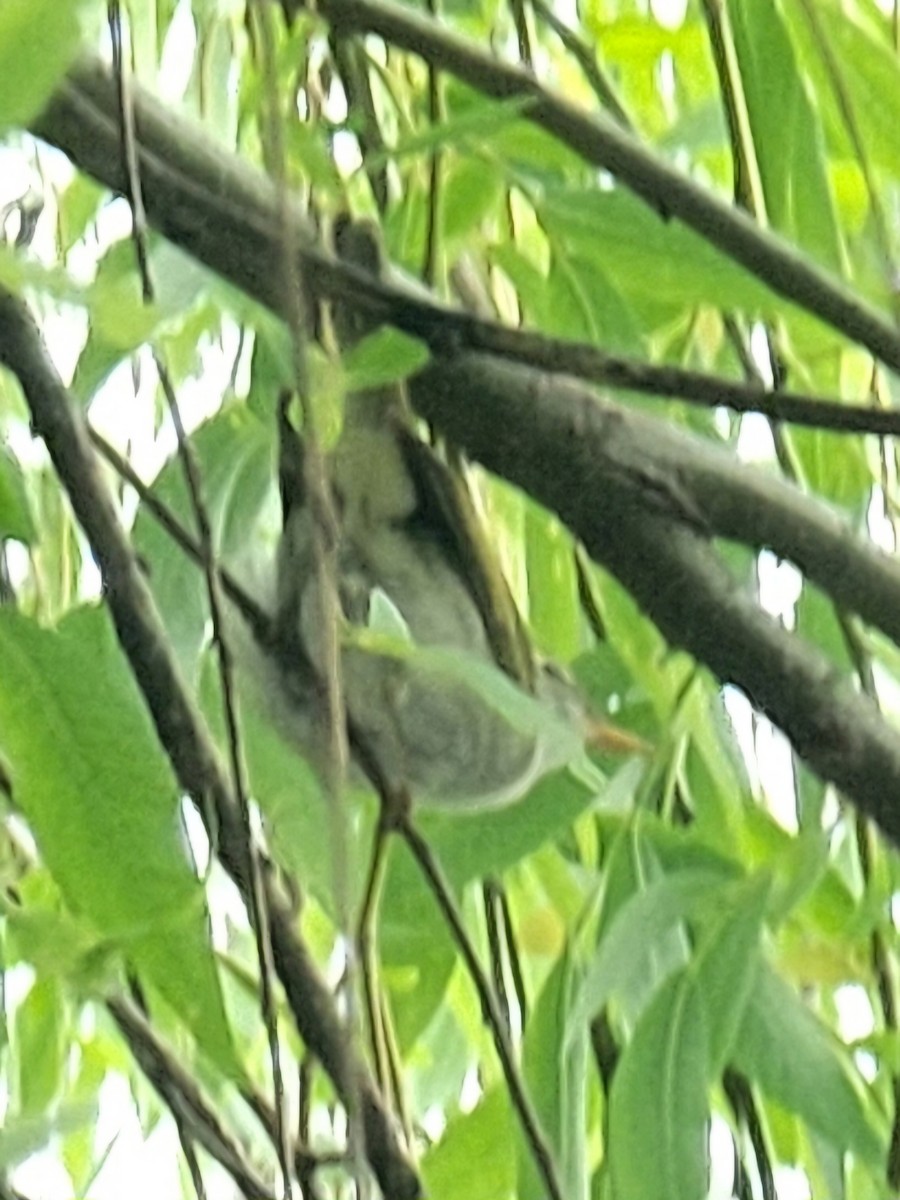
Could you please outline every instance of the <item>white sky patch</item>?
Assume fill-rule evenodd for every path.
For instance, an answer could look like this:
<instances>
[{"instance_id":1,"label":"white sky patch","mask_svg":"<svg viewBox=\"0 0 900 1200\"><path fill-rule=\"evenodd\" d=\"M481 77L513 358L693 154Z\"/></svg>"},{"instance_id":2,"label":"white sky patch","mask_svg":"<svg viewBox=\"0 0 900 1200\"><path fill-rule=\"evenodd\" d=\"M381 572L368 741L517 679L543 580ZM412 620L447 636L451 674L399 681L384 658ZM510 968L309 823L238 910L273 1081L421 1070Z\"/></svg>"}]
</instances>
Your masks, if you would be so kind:
<instances>
[{"instance_id":1,"label":"white sky patch","mask_svg":"<svg viewBox=\"0 0 900 1200\"><path fill-rule=\"evenodd\" d=\"M157 1200L161 1196L177 1196L182 1195L178 1164L181 1158L181 1151L174 1125L168 1115L164 1116L149 1135L145 1136L138 1119L129 1085L124 1077L116 1073L110 1073L101 1086L99 1101L99 1116L95 1136L95 1151L99 1154L112 1143L112 1148L91 1189L91 1200L121 1200L123 1183L126 1179L129 1200ZM71 1187L51 1193L44 1184L41 1194L49 1199L71 1194Z\"/></svg>"},{"instance_id":2,"label":"white sky patch","mask_svg":"<svg viewBox=\"0 0 900 1200\"><path fill-rule=\"evenodd\" d=\"M812 1196L809 1181L803 1171L799 1168L774 1165L773 1172L776 1195L783 1200L812 1200Z\"/></svg>"},{"instance_id":3,"label":"white sky patch","mask_svg":"<svg viewBox=\"0 0 900 1200\"><path fill-rule=\"evenodd\" d=\"M182 99L188 86L193 69L197 40L196 29L189 0L180 0L167 31L161 57L158 79L158 88L163 102L176 103Z\"/></svg>"},{"instance_id":4,"label":"white sky patch","mask_svg":"<svg viewBox=\"0 0 900 1200\"><path fill-rule=\"evenodd\" d=\"M801 595L803 577L793 564L781 559L767 551L762 551L758 559L759 601L762 608L789 629L793 629L795 621L795 607Z\"/></svg>"},{"instance_id":5,"label":"white sky patch","mask_svg":"<svg viewBox=\"0 0 900 1200\"><path fill-rule=\"evenodd\" d=\"M765 799L766 807L783 829L796 833L797 827L796 799L792 766L792 753L789 741L769 720L757 716L756 725L755 753L758 775Z\"/></svg>"},{"instance_id":6,"label":"white sky patch","mask_svg":"<svg viewBox=\"0 0 900 1200\"><path fill-rule=\"evenodd\" d=\"M874 1018L869 1000L864 988L855 984L848 984L837 989L834 994L834 1001L838 1016L838 1030L842 1039L848 1042L857 1041L871 1035L874 1031Z\"/></svg>"},{"instance_id":7,"label":"white sky patch","mask_svg":"<svg viewBox=\"0 0 900 1200\"><path fill-rule=\"evenodd\" d=\"M662 26L673 30L681 26L685 19L687 11L687 0L650 0L650 7L652 15Z\"/></svg>"},{"instance_id":8,"label":"white sky patch","mask_svg":"<svg viewBox=\"0 0 900 1200\"><path fill-rule=\"evenodd\" d=\"M710 1174L707 1200L731 1200L733 1193L733 1183L734 1179L732 1134L726 1120L714 1113L711 1119L708 1139Z\"/></svg>"},{"instance_id":9,"label":"white sky patch","mask_svg":"<svg viewBox=\"0 0 900 1200\"><path fill-rule=\"evenodd\" d=\"M750 413L742 417L737 442L737 455L743 461L753 463L773 462L775 456L771 428L766 418L762 414Z\"/></svg>"}]
</instances>

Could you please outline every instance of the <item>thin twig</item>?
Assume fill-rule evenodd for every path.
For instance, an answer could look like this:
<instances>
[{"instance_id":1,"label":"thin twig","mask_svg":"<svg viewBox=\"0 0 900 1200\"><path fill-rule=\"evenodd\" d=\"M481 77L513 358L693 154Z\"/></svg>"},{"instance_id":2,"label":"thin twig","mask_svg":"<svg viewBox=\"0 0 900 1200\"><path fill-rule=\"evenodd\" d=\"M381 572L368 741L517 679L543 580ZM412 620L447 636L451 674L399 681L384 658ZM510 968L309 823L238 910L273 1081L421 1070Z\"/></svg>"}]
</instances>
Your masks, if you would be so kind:
<instances>
[{"instance_id":1,"label":"thin twig","mask_svg":"<svg viewBox=\"0 0 900 1200\"><path fill-rule=\"evenodd\" d=\"M323 1167L346 1166L348 1161L347 1154L339 1151L327 1152L313 1152L310 1147L308 1111L304 1121L304 1106L310 1099L308 1093L301 1097L299 1106L298 1129L296 1137L292 1139L292 1156L295 1172L303 1190L302 1179L311 1179L316 1171ZM258 1089L245 1085L240 1088L242 1098L254 1114L277 1153L280 1137L276 1115L272 1106ZM309 1062L308 1054L303 1062Z\"/></svg>"},{"instance_id":2,"label":"thin twig","mask_svg":"<svg viewBox=\"0 0 900 1200\"><path fill-rule=\"evenodd\" d=\"M716 67L729 134L734 173L734 192L737 203L763 226L768 226L765 196L743 86L743 79L737 59L728 8L719 0L702 0L702 7L707 26L713 58Z\"/></svg>"},{"instance_id":3,"label":"thin twig","mask_svg":"<svg viewBox=\"0 0 900 1200\"><path fill-rule=\"evenodd\" d=\"M273 1194L247 1159L242 1148L226 1130L202 1093L193 1075L185 1069L178 1057L163 1041L133 1003L123 998L108 1000L107 1006L139 1066L188 1136L202 1146L229 1173L244 1196L274 1200Z\"/></svg>"},{"instance_id":4,"label":"thin twig","mask_svg":"<svg viewBox=\"0 0 900 1200\"><path fill-rule=\"evenodd\" d=\"M615 120L626 130L634 132L634 125L619 98L612 83L606 76L599 65L593 45L586 42L560 19L552 7L543 0L531 0L531 6L535 13L555 34L567 52L575 59L597 98Z\"/></svg>"},{"instance_id":5,"label":"thin twig","mask_svg":"<svg viewBox=\"0 0 900 1200\"><path fill-rule=\"evenodd\" d=\"M521 960L517 943L507 891L501 888L498 893L506 944L508 961L519 1013L519 1024L522 1031L526 1028L528 1020L528 1000Z\"/></svg>"},{"instance_id":6,"label":"thin twig","mask_svg":"<svg viewBox=\"0 0 900 1200\"><path fill-rule=\"evenodd\" d=\"M285 1113L285 1097L277 1023L272 947L258 852L252 830L230 649L225 635L219 583L215 564L211 526L203 499L199 469L187 439L177 398L167 368L158 352L154 351L155 366L175 429L180 460L197 529L214 642L216 646L232 784L244 830L249 883L248 912L254 934L259 965L261 1013L268 1040L280 1134L280 1154L285 1200L291 1200L291 1174ZM109 0L109 20L115 72L118 85L123 152L132 216L132 233L144 301L152 304L155 290L150 271L138 154L136 150L134 118L123 55L121 16L118 0Z\"/></svg>"},{"instance_id":7,"label":"thin twig","mask_svg":"<svg viewBox=\"0 0 900 1200\"><path fill-rule=\"evenodd\" d=\"M356 962L351 926L345 786L349 762L349 735L340 641L341 613L338 584L337 535L338 526L326 460L319 439L311 395L307 353L308 330L297 253L297 233L288 185L284 119L279 103L275 37L271 7L263 0L254 0L253 13L260 44L263 93L266 104L263 122L263 139L268 169L275 187L278 238L282 253L278 278L291 341L293 380L304 417L303 488L311 516L313 573L321 625L319 633L320 673L326 712L327 753L323 783L328 800L328 832L338 925L344 938L347 978L347 1014L344 1021L346 1041L351 1045L356 1033ZM347 1117L347 1134L352 1172L360 1188L364 1179L365 1139L361 1119L361 1096L352 1073L344 1100ZM300 611L278 612L278 622L297 630ZM280 411L282 437L290 431L286 400L283 396ZM289 592L291 606L299 606L299 589L292 587ZM286 570L302 570L302 564L286 564Z\"/></svg>"},{"instance_id":8,"label":"thin twig","mask_svg":"<svg viewBox=\"0 0 900 1200\"><path fill-rule=\"evenodd\" d=\"M408 816L401 816L399 830L421 870L444 917L465 962L479 997L484 1018L492 1036L513 1106L518 1116L539 1173L552 1200L563 1200L564 1195L551 1148L527 1092L497 999L466 930L460 913L448 884L428 844L415 828Z\"/></svg>"},{"instance_id":9,"label":"thin twig","mask_svg":"<svg viewBox=\"0 0 900 1200\"><path fill-rule=\"evenodd\" d=\"M392 1100L402 1128L407 1145L413 1145L413 1128L405 1093L402 1057L398 1043L385 988L381 986L378 993L380 1008L380 1021L384 1036L390 1077Z\"/></svg>"},{"instance_id":10,"label":"thin twig","mask_svg":"<svg viewBox=\"0 0 900 1200\"><path fill-rule=\"evenodd\" d=\"M296 249L315 293L352 302L427 342L452 371L463 349L483 351L503 359L613 387L661 397L670 396L705 407L729 407L739 412L760 412L775 420L844 432L900 435L900 413L810 394L783 392L775 396L763 389L707 374L607 354L591 344L571 342L474 318L334 259L312 244L312 230L305 226ZM259 177L144 94L140 93L142 171L152 180L145 193L149 217L169 238L264 304L288 317L289 305L273 281L285 258L273 232L279 225L274 197ZM70 155L76 163L112 188L125 189L107 127L106 80L99 67L87 68L57 98L36 130ZM891 345L884 348L883 360L900 368L900 334L880 324L879 344L890 336ZM796 252L779 242L777 258L785 277L792 276ZM814 293L806 307L828 319L815 300L816 290L802 270L795 289ZM866 336L854 332L860 321L834 318L838 330L867 344ZM758 227L748 219L747 240L764 237ZM828 310L841 303L833 297L823 305ZM831 282L815 271L824 288ZM866 308L859 319L869 322Z\"/></svg>"},{"instance_id":11,"label":"thin twig","mask_svg":"<svg viewBox=\"0 0 900 1200\"><path fill-rule=\"evenodd\" d=\"M88 538L103 577L106 597L117 635L182 790L193 800L209 830L210 809L214 809L219 859L247 902L248 887L245 839L235 800L208 730L180 673L149 589L125 533L88 436L80 408L65 389L49 357L33 317L22 302L0 288L0 360L17 376L28 404L35 433L42 438L77 519ZM264 879L271 924L275 965L300 1036L322 1063L342 1100L360 1097L366 1153L383 1192L400 1200L415 1200L421 1193L421 1182L398 1141L392 1120L353 1046L348 1046L334 1000L300 934L294 913L268 873Z\"/></svg>"},{"instance_id":12,"label":"thin twig","mask_svg":"<svg viewBox=\"0 0 900 1200\"><path fill-rule=\"evenodd\" d=\"M206 1189L201 1170L199 1160L192 1135L185 1122L179 1114L172 1113L182 1152L188 1169L196 1200L207 1200Z\"/></svg>"},{"instance_id":13,"label":"thin twig","mask_svg":"<svg viewBox=\"0 0 900 1200\"><path fill-rule=\"evenodd\" d=\"M345 30L367 30L449 72L484 94L499 99L522 98L524 115L592 165L609 171L664 218L678 218L781 295L797 303L861 343L888 365L900 369L900 336L883 314L832 276L824 272L787 243L654 154L602 112L587 113L547 87L519 66L500 62L495 56L410 8L384 0L318 0L317 11Z\"/></svg>"},{"instance_id":14,"label":"thin twig","mask_svg":"<svg viewBox=\"0 0 900 1200\"><path fill-rule=\"evenodd\" d=\"M136 493L142 506L190 559L200 568L203 564L203 554L199 543L186 529L168 506L156 496L152 488L143 481L128 461L92 426L87 430L94 446L112 468ZM250 627L258 641L264 645L271 643L275 635L272 618L242 586L226 567L218 566L218 574L224 592Z\"/></svg>"},{"instance_id":15,"label":"thin twig","mask_svg":"<svg viewBox=\"0 0 900 1200\"><path fill-rule=\"evenodd\" d=\"M378 121L378 115L368 70L368 58L362 40L344 38L338 30L332 30L329 40L331 50L346 100L347 112L363 118L355 130L361 159L378 212L384 216L390 201L389 169L387 149Z\"/></svg>"},{"instance_id":16,"label":"thin twig","mask_svg":"<svg viewBox=\"0 0 900 1200\"><path fill-rule=\"evenodd\" d=\"M736 1119L745 1126L754 1152L761 1188L762 1200L777 1200L777 1192L771 1158L762 1124L751 1089L747 1080L736 1071L730 1069L725 1072L723 1086Z\"/></svg>"},{"instance_id":17,"label":"thin twig","mask_svg":"<svg viewBox=\"0 0 900 1200\"><path fill-rule=\"evenodd\" d=\"M375 938L378 899L386 871L390 833L384 822L379 821L375 834L370 862L356 934L375 1071L375 1077L385 1095L389 1081L389 1071L379 995L380 987L378 977Z\"/></svg>"},{"instance_id":18,"label":"thin twig","mask_svg":"<svg viewBox=\"0 0 900 1200\"><path fill-rule=\"evenodd\" d=\"M436 143L431 146L429 154L429 180L427 192L425 244L422 267L422 277L428 288L433 288L437 275L439 236L441 232L442 168L442 147ZM432 129L437 126L443 117L440 71L431 62L427 66L428 74L428 117ZM428 11L434 19L438 14L438 0L426 0Z\"/></svg>"},{"instance_id":19,"label":"thin twig","mask_svg":"<svg viewBox=\"0 0 900 1200\"><path fill-rule=\"evenodd\" d=\"M484 910L488 944L488 955L495 994L497 998L499 1009L507 1031L511 1036L511 1013L504 971L503 946L498 919L498 911L502 889L494 879L486 879L482 885L481 891Z\"/></svg>"}]
</instances>

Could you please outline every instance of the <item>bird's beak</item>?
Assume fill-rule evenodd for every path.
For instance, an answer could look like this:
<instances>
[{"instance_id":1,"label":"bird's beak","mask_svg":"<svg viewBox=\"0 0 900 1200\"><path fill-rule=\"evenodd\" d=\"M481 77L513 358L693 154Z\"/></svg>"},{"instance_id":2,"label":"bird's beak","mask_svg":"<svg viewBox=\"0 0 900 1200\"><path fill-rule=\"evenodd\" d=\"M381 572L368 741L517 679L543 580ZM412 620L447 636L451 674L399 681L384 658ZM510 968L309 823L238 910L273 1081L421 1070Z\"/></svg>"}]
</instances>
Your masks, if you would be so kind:
<instances>
[{"instance_id":1,"label":"bird's beak","mask_svg":"<svg viewBox=\"0 0 900 1200\"><path fill-rule=\"evenodd\" d=\"M619 755L636 754L648 757L653 751L653 745L632 732L601 718L589 716L584 720L585 732L585 744L588 749L599 753Z\"/></svg>"}]
</instances>

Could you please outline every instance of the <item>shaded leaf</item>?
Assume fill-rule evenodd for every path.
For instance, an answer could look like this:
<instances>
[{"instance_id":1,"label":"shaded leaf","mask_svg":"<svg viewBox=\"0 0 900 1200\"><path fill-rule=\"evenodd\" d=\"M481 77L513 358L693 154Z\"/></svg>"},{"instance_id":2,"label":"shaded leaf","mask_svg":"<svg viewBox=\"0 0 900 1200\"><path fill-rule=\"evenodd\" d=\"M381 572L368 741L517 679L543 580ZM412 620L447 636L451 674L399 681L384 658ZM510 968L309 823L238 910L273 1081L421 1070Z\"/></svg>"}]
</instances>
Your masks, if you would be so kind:
<instances>
[{"instance_id":1,"label":"shaded leaf","mask_svg":"<svg viewBox=\"0 0 900 1200\"><path fill-rule=\"evenodd\" d=\"M883 1163L887 1143L883 1120L860 1077L848 1062L844 1051L833 1035L801 1001L794 991L769 968L761 968L732 1052L733 1063L768 1096L798 1115L829 1139L835 1147L852 1151L873 1167Z\"/></svg>"},{"instance_id":2,"label":"shaded leaf","mask_svg":"<svg viewBox=\"0 0 900 1200\"><path fill-rule=\"evenodd\" d=\"M702 998L684 971L666 981L640 1019L618 1063L611 1090L609 1116L610 1140L610 1167L616 1200L669 1200L673 1197L701 1197L706 1191L705 1127L708 1115L706 1092L709 1069L707 1034Z\"/></svg>"},{"instance_id":3,"label":"shaded leaf","mask_svg":"<svg viewBox=\"0 0 900 1200\"><path fill-rule=\"evenodd\" d=\"M719 1074L724 1067L738 1031L759 967L760 943L766 906L771 886L769 878L759 876L729 889L723 894L721 905L697 938L697 944L688 970L704 1005L708 1044L710 1079Z\"/></svg>"},{"instance_id":4,"label":"shaded leaf","mask_svg":"<svg viewBox=\"0 0 900 1200\"><path fill-rule=\"evenodd\" d=\"M842 268L842 252L824 160L824 144L819 117L807 94L790 37L777 0L742 0L729 5L735 43L768 216L774 227L807 248L817 259L839 273Z\"/></svg>"}]
</instances>

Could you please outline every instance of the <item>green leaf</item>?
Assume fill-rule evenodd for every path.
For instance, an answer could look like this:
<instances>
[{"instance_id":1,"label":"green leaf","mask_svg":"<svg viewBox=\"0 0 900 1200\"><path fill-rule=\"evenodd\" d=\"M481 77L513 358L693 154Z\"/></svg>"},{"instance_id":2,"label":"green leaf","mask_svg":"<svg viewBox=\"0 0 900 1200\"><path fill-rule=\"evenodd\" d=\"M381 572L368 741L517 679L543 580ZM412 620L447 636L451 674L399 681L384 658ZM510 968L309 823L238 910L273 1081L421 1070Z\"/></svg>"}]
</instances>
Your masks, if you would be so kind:
<instances>
[{"instance_id":1,"label":"green leaf","mask_svg":"<svg viewBox=\"0 0 900 1200\"><path fill-rule=\"evenodd\" d=\"M78 52L83 32L82 14L98 7L89 0L5 0L0 6L0 129L25 125L41 111Z\"/></svg>"},{"instance_id":2,"label":"green leaf","mask_svg":"<svg viewBox=\"0 0 900 1200\"><path fill-rule=\"evenodd\" d=\"M577 992L581 968L567 946L546 980L529 1019L523 1047L523 1073L541 1125L549 1141L559 1173L564 1195L570 1200L587 1200L588 1171L587 1162L587 1079L589 1039L587 1025L573 1017L573 999ZM518 1141L519 1178L518 1195L521 1200L542 1200L546 1191L529 1146L520 1134Z\"/></svg>"},{"instance_id":3,"label":"green leaf","mask_svg":"<svg viewBox=\"0 0 900 1200\"><path fill-rule=\"evenodd\" d=\"M44 978L36 981L16 1011L13 1038L13 1043L18 1069L18 1114L24 1117L35 1117L47 1111L62 1087L68 1047L66 1011L63 994L58 980Z\"/></svg>"},{"instance_id":4,"label":"green leaf","mask_svg":"<svg viewBox=\"0 0 900 1200\"><path fill-rule=\"evenodd\" d=\"M807 487L829 500L848 509L854 517L862 513L868 503L874 481L867 461L864 442L860 439L843 437L831 431L795 428L786 431L788 445L796 456Z\"/></svg>"},{"instance_id":5,"label":"green leaf","mask_svg":"<svg viewBox=\"0 0 900 1200\"><path fill-rule=\"evenodd\" d=\"M541 650L554 660L567 663L576 656L581 644L582 618L572 537L559 521L534 505L528 505L526 525L528 571L528 609L529 621Z\"/></svg>"},{"instance_id":6,"label":"green leaf","mask_svg":"<svg viewBox=\"0 0 900 1200\"><path fill-rule=\"evenodd\" d=\"M392 150L391 157L396 162L408 156L438 149L443 149L486 137L494 136L499 129L520 120L521 111L528 102L525 96L515 96L500 100L484 97L472 92L466 92L465 102L458 113L451 113L444 121L430 122L426 128L399 137ZM380 162L378 156L373 161Z\"/></svg>"},{"instance_id":7,"label":"green leaf","mask_svg":"<svg viewBox=\"0 0 900 1200\"><path fill-rule=\"evenodd\" d=\"M886 1147L885 1122L857 1072L853 1069L833 1034L819 1021L794 992L770 967L762 966L732 1050L733 1064L774 1101L795 1113L830 1140L836 1148L853 1152L873 1167L883 1164Z\"/></svg>"},{"instance_id":8,"label":"green leaf","mask_svg":"<svg viewBox=\"0 0 900 1200\"><path fill-rule=\"evenodd\" d=\"M60 249L64 255L83 237L89 225L97 216L106 196L104 189L87 175L78 174L58 197L60 236Z\"/></svg>"},{"instance_id":9,"label":"green leaf","mask_svg":"<svg viewBox=\"0 0 900 1200\"><path fill-rule=\"evenodd\" d=\"M719 873L702 870L690 870L655 880L623 904L600 943L580 989L573 1018L573 1028L587 1024L607 1003L613 995L633 1002L686 961L687 948L680 931L688 918L717 907L727 887Z\"/></svg>"},{"instance_id":10,"label":"green leaf","mask_svg":"<svg viewBox=\"0 0 900 1200\"><path fill-rule=\"evenodd\" d=\"M31 546L35 539L36 531L29 505L23 477L20 466L5 447L0 447L0 538L10 537Z\"/></svg>"},{"instance_id":11,"label":"green leaf","mask_svg":"<svg viewBox=\"0 0 900 1200\"><path fill-rule=\"evenodd\" d=\"M78 541L70 506L64 496L58 478L50 468L44 468L35 479L32 498L36 512L35 521L40 537L34 559L37 592L41 600L41 616L52 618L69 609L77 592L78 581L82 566L81 548Z\"/></svg>"},{"instance_id":12,"label":"green leaf","mask_svg":"<svg viewBox=\"0 0 900 1200\"><path fill-rule=\"evenodd\" d=\"M900 68L885 21L880 30L859 7L829 0L817 0L820 18L835 60L839 65L841 84L867 153L876 165L891 176L900 172ZM848 155L855 153L847 140L846 121L820 48L800 5L792 0L783 7L804 67L814 82L816 99L831 142Z\"/></svg>"},{"instance_id":13,"label":"green leaf","mask_svg":"<svg viewBox=\"0 0 900 1200\"><path fill-rule=\"evenodd\" d=\"M643 340L636 317L624 295L597 261L567 254L564 246L556 246L553 253L546 286L532 301L538 311L537 322L542 330L565 337L592 341L611 353L643 353Z\"/></svg>"},{"instance_id":14,"label":"green leaf","mask_svg":"<svg viewBox=\"0 0 900 1200\"><path fill-rule=\"evenodd\" d=\"M33 965L41 977L61 976L78 979L85 963L99 947L99 940L95 931L64 909L58 912L43 910L33 905L9 906L5 915L8 933L6 952L7 963L27 962Z\"/></svg>"},{"instance_id":15,"label":"green leaf","mask_svg":"<svg viewBox=\"0 0 900 1200\"><path fill-rule=\"evenodd\" d=\"M444 236L447 242L465 245L466 239L472 236L495 206L502 191L500 174L492 161L476 156L470 156L461 159L454 158L445 182L442 206Z\"/></svg>"},{"instance_id":16,"label":"green leaf","mask_svg":"<svg viewBox=\"0 0 900 1200\"><path fill-rule=\"evenodd\" d=\"M316 190L337 198L341 195L341 179L322 131L314 122L289 122L286 130L287 138L287 147L290 153L291 161ZM223 82L220 89L215 89L215 93L228 94L228 84Z\"/></svg>"},{"instance_id":17,"label":"green leaf","mask_svg":"<svg viewBox=\"0 0 900 1200\"><path fill-rule=\"evenodd\" d=\"M584 810L596 801L596 790L566 771L558 771L541 779L527 796L503 809L448 813L423 809L417 816L417 822L438 854L443 867L455 885L460 886L472 879L502 872L569 827Z\"/></svg>"},{"instance_id":18,"label":"green leaf","mask_svg":"<svg viewBox=\"0 0 900 1200\"><path fill-rule=\"evenodd\" d=\"M45 861L72 911L85 916L105 938L121 949L187 1024L199 1043L224 1070L238 1074L208 936L202 888L192 872L179 839L178 790L105 613L97 608L74 611L56 630L45 630L14 612L0 610L0 741L9 763L16 800L29 821Z\"/></svg>"},{"instance_id":19,"label":"green leaf","mask_svg":"<svg viewBox=\"0 0 900 1200\"><path fill-rule=\"evenodd\" d=\"M77 364L71 388L83 403L87 403L115 367L142 345L157 336L165 326L190 312L202 301L211 277L207 270L184 252L164 241L151 238L148 269L154 285L154 299L148 303L142 294L133 244L129 239L114 243L101 260L95 281L82 293L81 300L87 306L89 321L88 337Z\"/></svg>"},{"instance_id":20,"label":"green leaf","mask_svg":"<svg viewBox=\"0 0 900 1200\"><path fill-rule=\"evenodd\" d=\"M670 1200L674 1197L699 1198L706 1193L706 1161L705 1128L709 1113L706 1092L709 1075L708 1046L704 1004L694 984L685 972L680 972L665 983L641 1017L619 1061L613 1081L609 1103L609 1145L610 1167L616 1200Z\"/></svg>"},{"instance_id":21,"label":"green leaf","mask_svg":"<svg viewBox=\"0 0 900 1200\"><path fill-rule=\"evenodd\" d=\"M839 273L843 267L843 254L824 160L824 142L819 117L808 96L779 4L774 0L740 0L729 5L735 45L769 220L775 229L808 249L820 262Z\"/></svg>"},{"instance_id":22,"label":"green leaf","mask_svg":"<svg viewBox=\"0 0 900 1200\"><path fill-rule=\"evenodd\" d=\"M399 1042L403 1048L410 1048L433 1017L444 995L457 962L457 952L433 895L423 880L419 866L413 862L406 844L391 847L391 858L379 912L379 943L385 979L389 987Z\"/></svg>"},{"instance_id":23,"label":"green leaf","mask_svg":"<svg viewBox=\"0 0 900 1200\"><path fill-rule=\"evenodd\" d=\"M76 1101L62 1104L53 1113L24 1118L8 1117L0 1129L0 1170L6 1171L47 1147L55 1136L68 1134L96 1121L96 1106L90 1102Z\"/></svg>"},{"instance_id":24,"label":"green leaf","mask_svg":"<svg viewBox=\"0 0 900 1200\"><path fill-rule=\"evenodd\" d=\"M276 502L273 481L274 436L272 426L240 406L234 404L203 425L190 439L200 469L202 497L212 525L214 545L222 561L234 568L248 590L253 591L252 565L237 558L260 552L265 535L260 529L260 515ZM142 507L135 524L134 543L149 569L149 580L174 649L188 677L195 676L206 627L207 609L205 589L200 569ZM180 460L169 461L153 484L153 494L175 514L189 531L195 527ZM272 530L279 528L273 514Z\"/></svg>"},{"instance_id":25,"label":"green leaf","mask_svg":"<svg viewBox=\"0 0 900 1200\"><path fill-rule=\"evenodd\" d=\"M427 346L418 339L391 327L384 327L362 339L344 358L348 392L362 391L402 381L423 368L430 358Z\"/></svg>"},{"instance_id":26,"label":"green leaf","mask_svg":"<svg viewBox=\"0 0 900 1200\"><path fill-rule=\"evenodd\" d=\"M548 189L537 206L543 226L569 257L582 260L603 273L637 310L662 315L665 308L715 301L716 305L768 316L783 315L795 310L695 232L676 222L665 220L632 195L620 189L610 192L573 188Z\"/></svg>"},{"instance_id":27,"label":"green leaf","mask_svg":"<svg viewBox=\"0 0 900 1200\"><path fill-rule=\"evenodd\" d=\"M338 917L333 904L337 886L333 876L333 857L327 845L334 832L328 825L337 817L313 769L273 726L269 709L250 681L239 680L242 747L246 759L252 794L267 820L267 836L279 861L302 882L333 920ZM346 867L350 891L348 899L353 910L361 903L375 822L374 804L363 803L361 796L350 790L342 807L348 826L345 837L349 857ZM218 666L211 655L205 658L201 679L203 704L212 728L224 746L224 727Z\"/></svg>"},{"instance_id":28,"label":"green leaf","mask_svg":"<svg viewBox=\"0 0 900 1200\"><path fill-rule=\"evenodd\" d=\"M704 1004L711 1077L718 1075L724 1067L735 1038L758 971L760 942L771 884L767 877L759 876L731 888L723 895L721 906L699 935L688 971Z\"/></svg>"},{"instance_id":29,"label":"green leaf","mask_svg":"<svg viewBox=\"0 0 900 1200\"><path fill-rule=\"evenodd\" d=\"M421 1164L426 1194L451 1200L496 1200L511 1195L515 1184L512 1118L506 1093L502 1088L496 1088L485 1094L471 1112L455 1116L449 1123L440 1141L425 1154Z\"/></svg>"}]
</instances>

